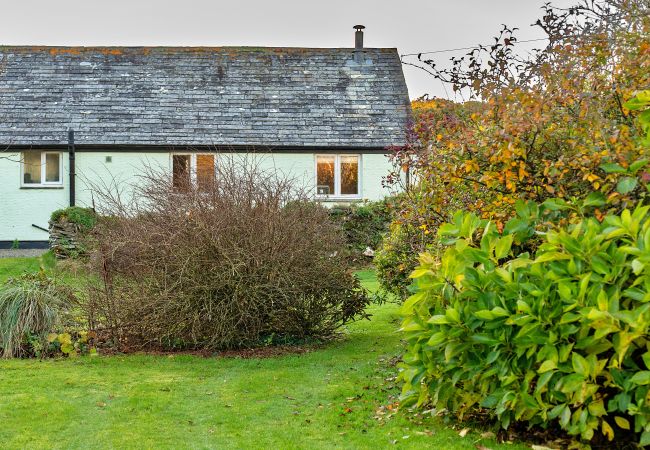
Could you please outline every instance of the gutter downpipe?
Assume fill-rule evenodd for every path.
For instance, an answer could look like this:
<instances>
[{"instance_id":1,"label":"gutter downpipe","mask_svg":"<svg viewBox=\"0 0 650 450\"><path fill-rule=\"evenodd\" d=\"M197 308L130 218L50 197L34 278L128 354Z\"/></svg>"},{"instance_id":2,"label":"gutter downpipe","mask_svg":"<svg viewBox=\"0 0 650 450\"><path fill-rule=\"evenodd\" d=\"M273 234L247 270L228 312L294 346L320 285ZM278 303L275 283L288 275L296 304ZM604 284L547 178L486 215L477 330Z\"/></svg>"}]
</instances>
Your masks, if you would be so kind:
<instances>
[{"instance_id":1,"label":"gutter downpipe","mask_svg":"<svg viewBox=\"0 0 650 450\"><path fill-rule=\"evenodd\" d=\"M75 206L75 191L76 193L75 184L76 175L75 166L75 155L74 130L70 128L68 131L68 143L69 165L69 183L70 187L69 206Z\"/></svg>"}]
</instances>

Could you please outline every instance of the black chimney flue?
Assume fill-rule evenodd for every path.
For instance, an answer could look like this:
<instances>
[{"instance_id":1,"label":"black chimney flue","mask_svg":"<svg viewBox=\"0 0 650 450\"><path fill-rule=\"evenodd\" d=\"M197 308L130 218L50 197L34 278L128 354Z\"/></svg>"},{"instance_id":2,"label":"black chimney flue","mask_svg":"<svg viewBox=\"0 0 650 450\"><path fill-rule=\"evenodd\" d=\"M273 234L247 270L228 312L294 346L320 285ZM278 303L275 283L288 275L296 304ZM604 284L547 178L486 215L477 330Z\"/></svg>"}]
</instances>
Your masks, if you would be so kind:
<instances>
[{"instance_id":1,"label":"black chimney flue","mask_svg":"<svg viewBox=\"0 0 650 450\"><path fill-rule=\"evenodd\" d=\"M355 62L360 64L363 63L363 38L365 26L361 25L355 25L353 29L356 29L355 36L355 41L354 58Z\"/></svg>"},{"instance_id":2,"label":"black chimney flue","mask_svg":"<svg viewBox=\"0 0 650 450\"><path fill-rule=\"evenodd\" d=\"M355 35L355 51L359 51L363 49L363 38L365 26L363 25L355 25L354 28L356 30Z\"/></svg>"}]
</instances>

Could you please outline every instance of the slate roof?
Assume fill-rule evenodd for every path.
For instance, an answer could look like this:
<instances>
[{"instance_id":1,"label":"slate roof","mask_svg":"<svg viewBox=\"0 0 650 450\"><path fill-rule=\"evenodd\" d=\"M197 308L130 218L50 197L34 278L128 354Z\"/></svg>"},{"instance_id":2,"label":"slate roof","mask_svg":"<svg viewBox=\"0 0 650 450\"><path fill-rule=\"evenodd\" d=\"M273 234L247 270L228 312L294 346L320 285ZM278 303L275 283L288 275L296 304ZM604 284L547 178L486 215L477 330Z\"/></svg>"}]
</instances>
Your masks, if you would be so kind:
<instances>
[{"instance_id":1,"label":"slate roof","mask_svg":"<svg viewBox=\"0 0 650 450\"><path fill-rule=\"evenodd\" d=\"M355 61L353 49L262 48L245 47L0 47L0 144L24 145L67 144L67 128L75 129L75 139L78 144L107 145L239 145L333 147L383 147L403 144L405 127L410 111L408 93L396 49L364 48L362 62Z\"/></svg>"}]
</instances>

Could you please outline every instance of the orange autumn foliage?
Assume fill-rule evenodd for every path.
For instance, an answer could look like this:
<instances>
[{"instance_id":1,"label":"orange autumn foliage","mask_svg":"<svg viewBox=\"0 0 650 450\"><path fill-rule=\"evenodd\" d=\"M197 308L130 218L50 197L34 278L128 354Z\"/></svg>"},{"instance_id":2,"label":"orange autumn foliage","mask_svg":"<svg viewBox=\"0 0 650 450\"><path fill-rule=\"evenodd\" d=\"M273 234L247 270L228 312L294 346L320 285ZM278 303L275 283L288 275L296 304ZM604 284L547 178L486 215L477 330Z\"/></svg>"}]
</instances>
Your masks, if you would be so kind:
<instances>
[{"instance_id":1,"label":"orange autumn foliage","mask_svg":"<svg viewBox=\"0 0 650 450\"><path fill-rule=\"evenodd\" d=\"M477 48L461 58L452 59L452 69L438 69L434 61L421 59L420 63L444 82L450 83L459 101L423 98L412 102L413 118L407 147L394 150L392 157L397 169L387 181L404 184L404 172L408 169L408 181L393 228L401 238L401 281L415 263L417 253L436 245L435 232L439 224L449 221L456 210L470 211L495 222L499 229L513 214L518 200L542 201L554 197L570 200L585 197L592 191L600 191L608 201L605 209L619 210L645 197L650 176L650 165L639 172L639 182L630 189L617 189L631 164L647 157L650 150L642 141L643 130L637 119L638 111L631 111L623 105L639 91L650 88L650 18L645 0L598 0L594 2L579 2L574 9L562 10L547 6L538 24L548 36L548 45L524 60L515 51L515 30L504 27L493 46ZM623 169L605 171L603 165ZM408 251L412 258L408 261L403 260ZM385 287L391 281L383 279Z\"/></svg>"}]
</instances>

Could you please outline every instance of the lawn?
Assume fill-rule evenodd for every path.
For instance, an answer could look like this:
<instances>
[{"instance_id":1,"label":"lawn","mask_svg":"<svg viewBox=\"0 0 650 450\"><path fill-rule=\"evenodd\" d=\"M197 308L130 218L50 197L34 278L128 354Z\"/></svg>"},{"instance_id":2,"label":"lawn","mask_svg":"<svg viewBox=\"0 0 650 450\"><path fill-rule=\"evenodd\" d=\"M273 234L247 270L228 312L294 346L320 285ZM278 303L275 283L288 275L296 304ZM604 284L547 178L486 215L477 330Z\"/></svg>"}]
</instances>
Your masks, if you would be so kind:
<instances>
[{"instance_id":1,"label":"lawn","mask_svg":"<svg viewBox=\"0 0 650 450\"><path fill-rule=\"evenodd\" d=\"M526 448L518 445L498 445L474 432L461 439L456 430L442 424L440 419L428 417L417 425L404 413L391 414L390 405L399 391L392 378L396 372L394 362L402 347L396 330L399 322L396 304L371 307L372 318L347 326L343 339L307 353L259 359L190 356L186 355L163 356L143 355L84 357L72 360L0 360L0 440L3 448L324 448L379 448L397 446L406 448L475 449L478 443L490 448ZM38 267L38 261L28 260L0 260L0 280ZM358 273L366 287L374 290L376 283L372 270Z\"/></svg>"},{"instance_id":2,"label":"lawn","mask_svg":"<svg viewBox=\"0 0 650 450\"><path fill-rule=\"evenodd\" d=\"M0 258L0 283L5 281L9 278L19 276L26 272L33 272L38 271L40 266L51 268L54 264L52 260L53 256L49 253L40 258Z\"/></svg>"}]
</instances>

